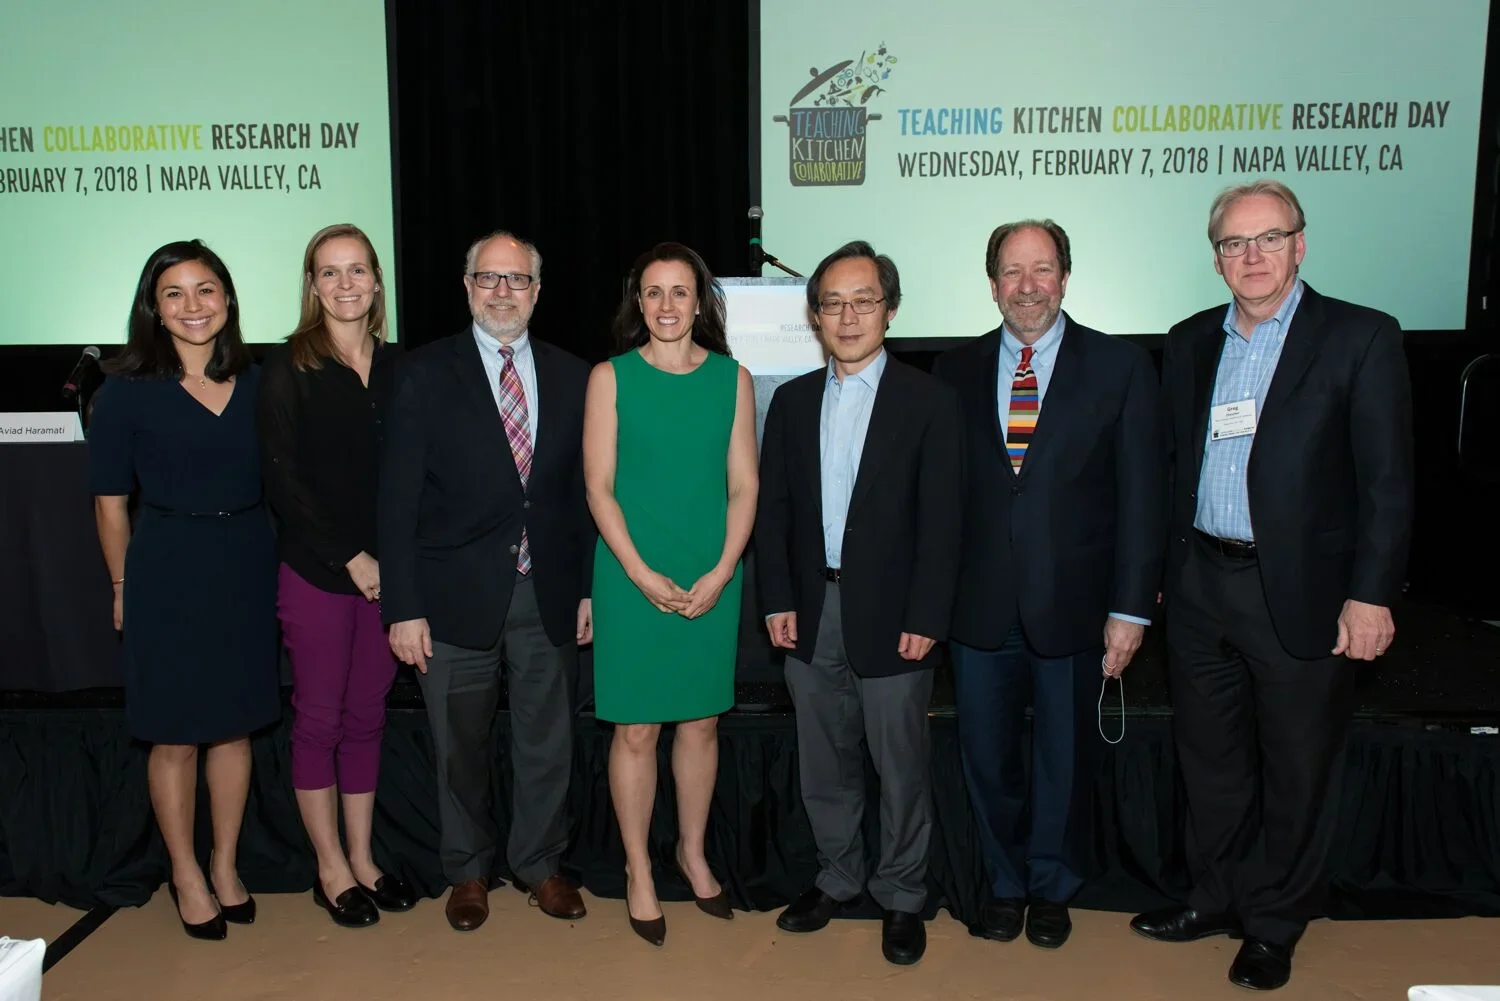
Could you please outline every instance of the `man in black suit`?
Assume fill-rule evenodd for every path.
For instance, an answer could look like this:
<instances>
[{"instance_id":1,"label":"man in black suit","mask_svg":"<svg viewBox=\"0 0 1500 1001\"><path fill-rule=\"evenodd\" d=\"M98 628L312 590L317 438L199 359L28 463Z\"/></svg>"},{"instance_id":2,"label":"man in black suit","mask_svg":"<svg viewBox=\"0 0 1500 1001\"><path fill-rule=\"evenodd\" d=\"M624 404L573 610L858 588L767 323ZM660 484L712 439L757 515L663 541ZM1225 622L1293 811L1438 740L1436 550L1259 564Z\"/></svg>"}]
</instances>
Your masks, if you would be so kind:
<instances>
[{"instance_id":1,"label":"man in black suit","mask_svg":"<svg viewBox=\"0 0 1500 1001\"><path fill-rule=\"evenodd\" d=\"M1067 903L1082 885L1100 741L1096 713L1104 675L1118 677L1131 661L1155 608L1161 563L1163 479L1159 448L1158 389L1154 367L1145 349L1078 324L1061 309L1071 268L1070 242L1060 226L1050 220L1007 223L993 231L985 255L991 290L1004 320L1000 327L940 358L934 372L958 390L965 415L966 483L963 560L951 631L961 753L991 887L976 933L1004 942L1025 934L1037 946L1059 948L1072 931ZM1022 742L1027 704L1034 705L1029 790Z\"/></svg>"},{"instance_id":2,"label":"man in black suit","mask_svg":"<svg viewBox=\"0 0 1500 1001\"><path fill-rule=\"evenodd\" d=\"M1390 608L1403 584L1413 511L1413 444L1410 387L1399 325L1387 314L1320 295L1298 277L1306 249L1303 212L1294 194L1279 182L1262 181L1226 190L1212 205L1208 234L1233 301L1183 320L1169 332L1162 375L1171 496L1165 596L1175 739L1187 796L1195 886L1186 905L1140 915L1131 922L1135 931L1157 940L1182 941L1223 933L1245 937L1228 976L1241 987L1272 990L1288 982L1294 946L1320 905L1348 726L1354 705L1354 660L1370 660L1388 651L1395 632Z\"/></svg>"},{"instance_id":3,"label":"man in black suit","mask_svg":"<svg viewBox=\"0 0 1500 1001\"><path fill-rule=\"evenodd\" d=\"M453 928L470 931L485 922L497 838L492 817L490 734L505 664L512 724L513 810L506 855L519 887L531 889L542 912L567 920L584 916L582 897L559 873L559 861L568 841L566 806L572 755L571 696L578 644L591 641L590 581L595 535L584 497L581 457L582 414L588 367L582 360L529 336L528 325L540 288L541 257L533 245L502 231L480 240L469 250L465 277L474 327L411 354L397 376L381 479L379 509L383 613L396 657L418 669L433 733L438 779L443 871L453 886L445 911Z\"/></svg>"},{"instance_id":4,"label":"man in black suit","mask_svg":"<svg viewBox=\"0 0 1500 1001\"><path fill-rule=\"evenodd\" d=\"M884 911L882 943L885 957L894 964L917 963L925 949L925 879L931 826L929 705L935 644L947 634L958 563L962 467L958 406L951 391L931 377L889 357L882 343L900 302L899 274L893 262L864 242L851 242L823 260L807 283L807 298L831 358L828 366L784 384L773 396L765 422L756 540L761 594L772 644L788 651L784 670L796 711L801 789L822 865L813 885L778 917L779 928L805 933L823 928L841 904L860 896L867 886L867 863L861 828L865 804L862 741L867 743L880 780L880 860L867 888Z\"/></svg>"}]
</instances>

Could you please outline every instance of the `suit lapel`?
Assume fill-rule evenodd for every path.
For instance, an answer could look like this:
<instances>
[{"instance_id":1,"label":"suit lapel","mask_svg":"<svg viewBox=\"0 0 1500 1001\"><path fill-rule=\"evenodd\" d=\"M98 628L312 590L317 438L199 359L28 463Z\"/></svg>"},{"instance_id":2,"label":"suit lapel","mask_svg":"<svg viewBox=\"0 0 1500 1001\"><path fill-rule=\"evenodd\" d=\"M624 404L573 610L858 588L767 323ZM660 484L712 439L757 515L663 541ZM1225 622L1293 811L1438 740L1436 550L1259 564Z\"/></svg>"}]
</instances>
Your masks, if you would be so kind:
<instances>
[{"instance_id":1,"label":"suit lapel","mask_svg":"<svg viewBox=\"0 0 1500 1001\"><path fill-rule=\"evenodd\" d=\"M550 346L531 336L530 341L537 382L537 397L547 396L551 400L556 400L560 397L556 387L557 374ZM555 429L555 424L544 425L538 418L535 422L536 430L533 442L533 478L541 463L549 459L552 451L551 443L558 436L546 433L548 425ZM539 400L528 401L534 413L539 413Z\"/></svg>"},{"instance_id":2,"label":"suit lapel","mask_svg":"<svg viewBox=\"0 0 1500 1001\"><path fill-rule=\"evenodd\" d=\"M1226 304L1224 311L1213 313L1208 329L1201 331L1193 340L1192 372L1193 380L1192 442L1195 456L1194 468L1201 475L1209 417L1218 365L1227 333L1222 329L1228 308Z\"/></svg>"},{"instance_id":3,"label":"suit lapel","mask_svg":"<svg viewBox=\"0 0 1500 1001\"><path fill-rule=\"evenodd\" d=\"M1065 316L1061 342L1058 347L1057 360L1049 380L1047 392L1039 410L1037 423L1018 477L1025 478L1028 472L1036 467L1038 458L1046 452L1047 443L1057 436L1058 428L1064 424L1081 401L1083 356L1084 349L1082 339L1068 334L1069 323Z\"/></svg>"},{"instance_id":4,"label":"suit lapel","mask_svg":"<svg viewBox=\"0 0 1500 1001\"><path fill-rule=\"evenodd\" d=\"M1304 287L1302 299L1291 319L1261 413L1257 415L1257 425L1263 423L1267 415L1274 417L1280 407L1292 394L1302 380L1325 340L1329 329L1324 321L1321 297L1309 287Z\"/></svg>"},{"instance_id":5,"label":"suit lapel","mask_svg":"<svg viewBox=\"0 0 1500 1001\"><path fill-rule=\"evenodd\" d=\"M993 443L1008 470L1011 468L1005 441L1006 428L1001 418L997 405L999 381L1003 375L1000 371L1001 353L1000 349L1002 333L998 330L988 334L980 352L980 362L972 376L979 382L970 391L975 392L981 412L990 414L989 426ZM1011 372L1004 375L1013 382L1015 373Z\"/></svg>"},{"instance_id":6,"label":"suit lapel","mask_svg":"<svg viewBox=\"0 0 1500 1001\"><path fill-rule=\"evenodd\" d=\"M479 427L491 441L496 443L496 449L502 456L496 460L508 467L518 486L520 485L519 474L515 466L504 424L495 401L495 394L490 388L486 369L475 337L471 331L456 337L454 362L460 383L466 387L474 403L484 416Z\"/></svg>"},{"instance_id":7,"label":"suit lapel","mask_svg":"<svg viewBox=\"0 0 1500 1001\"><path fill-rule=\"evenodd\" d=\"M899 407L900 384L905 378L903 365L888 356L885 370L879 381L861 453L859 467L851 494L847 518L851 518L861 501L868 493L879 474L880 467L889 454L889 444L894 438L903 416Z\"/></svg>"},{"instance_id":8,"label":"suit lapel","mask_svg":"<svg viewBox=\"0 0 1500 1001\"><path fill-rule=\"evenodd\" d=\"M827 366L820 370L820 378L811 383L804 399L798 401L798 412L792 424L801 439L801 446L798 450L802 467L802 482L814 484L813 498L818 514L818 525L823 524L822 492L821 431L821 408L827 384Z\"/></svg>"}]
</instances>

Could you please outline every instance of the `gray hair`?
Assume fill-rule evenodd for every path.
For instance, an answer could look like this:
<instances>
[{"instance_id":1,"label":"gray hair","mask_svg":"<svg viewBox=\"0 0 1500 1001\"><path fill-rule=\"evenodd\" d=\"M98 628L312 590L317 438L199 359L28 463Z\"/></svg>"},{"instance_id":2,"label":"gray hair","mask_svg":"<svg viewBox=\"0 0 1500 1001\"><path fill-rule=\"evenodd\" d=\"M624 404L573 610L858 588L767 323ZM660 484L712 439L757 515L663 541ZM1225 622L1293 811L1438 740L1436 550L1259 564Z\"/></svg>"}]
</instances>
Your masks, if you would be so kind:
<instances>
[{"instance_id":1,"label":"gray hair","mask_svg":"<svg viewBox=\"0 0 1500 1001\"><path fill-rule=\"evenodd\" d=\"M534 280L540 281L542 266L542 257L536 246L529 241L507 230L496 230L478 239L472 243L467 252L464 272L466 276L473 273L478 253L485 244L493 240L502 238L513 240L527 250L531 258L531 273Z\"/></svg>"},{"instance_id":2,"label":"gray hair","mask_svg":"<svg viewBox=\"0 0 1500 1001\"><path fill-rule=\"evenodd\" d=\"M1227 188L1217 196L1211 206L1208 225L1208 237L1211 243L1217 243L1223 218L1231 206L1240 200L1251 196L1268 195L1281 200L1291 211L1293 218L1292 231L1301 231L1305 226L1305 217L1299 201L1287 185L1272 179L1260 179L1252 182Z\"/></svg>"}]
</instances>

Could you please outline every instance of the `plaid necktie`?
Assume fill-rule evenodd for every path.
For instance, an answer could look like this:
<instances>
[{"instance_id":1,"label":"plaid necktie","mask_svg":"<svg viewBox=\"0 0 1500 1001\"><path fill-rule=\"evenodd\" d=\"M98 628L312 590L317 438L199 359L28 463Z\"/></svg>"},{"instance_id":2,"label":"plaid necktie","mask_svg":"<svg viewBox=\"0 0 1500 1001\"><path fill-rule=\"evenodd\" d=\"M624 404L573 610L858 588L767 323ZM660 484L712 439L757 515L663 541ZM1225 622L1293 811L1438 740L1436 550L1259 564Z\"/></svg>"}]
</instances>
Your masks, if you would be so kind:
<instances>
[{"instance_id":1,"label":"plaid necktie","mask_svg":"<svg viewBox=\"0 0 1500 1001\"><path fill-rule=\"evenodd\" d=\"M1037 424L1039 412L1039 390L1037 378L1031 366L1033 346L1024 346L1021 350L1020 357L1011 388L1009 418L1006 436L1007 449L1014 471L1020 471Z\"/></svg>"},{"instance_id":2,"label":"plaid necktie","mask_svg":"<svg viewBox=\"0 0 1500 1001\"><path fill-rule=\"evenodd\" d=\"M513 359L514 349L511 345L504 345L499 349L504 361L499 383L500 411L511 451L523 488L526 486L532 466L533 449L528 422L528 409L524 389ZM516 566L519 573L526 574L532 569L528 538L523 525Z\"/></svg>"}]
</instances>

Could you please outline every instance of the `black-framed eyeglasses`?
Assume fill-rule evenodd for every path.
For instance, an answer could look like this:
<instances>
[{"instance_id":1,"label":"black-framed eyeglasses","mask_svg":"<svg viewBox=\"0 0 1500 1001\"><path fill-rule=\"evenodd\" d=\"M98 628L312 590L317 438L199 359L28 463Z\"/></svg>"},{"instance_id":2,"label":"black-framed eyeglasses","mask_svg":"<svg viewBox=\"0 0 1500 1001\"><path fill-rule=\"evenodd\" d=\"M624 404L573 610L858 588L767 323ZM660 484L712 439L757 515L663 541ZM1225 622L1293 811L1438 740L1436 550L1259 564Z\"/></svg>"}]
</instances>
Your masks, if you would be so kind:
<instances>
[{"instance_id":1,"label":"black-framed eyeglasses","mask_svg":"<svg viewBox=\"0 0 1500 1001\"><path fill-rule=\"evenodd\" d=\"M534 279L532 275L515 273L505 274L490 272L476 272L469 275L478 287L489 289L497 288L503 279L508 287L512 290L519 291L529 288Z\"/></svg>"},{"instance_id":2,"label":"black-framed eyeglasses","mask_svg":"<svg viewBox=\"0 0 1500 1001\"><path fill-rule=\"evenodd\" d=\"M1253 241L1263 253L1275 253L1284 249L1289 238L1303 230L1299 228L1291 231L1274 229L1252 237L1230 237L1219 240L1214 245L1220 256L1227 257L1237 257L1245 254Z\"/></svg>"},{"instance_id":3,"label":"black-framed eyeglasses","mask_svg":"<svg viewBox=\"0 0 1500 1001\"><path fill-rule=\"evenodd\" d=\"M829 299L819 301L819 308L822 313L828 315L841 315L847 305L857 314L869 314L874 312L877 305L885 300L880 298L861 297L847 300Z\"/></svg>"}]
</instances>

